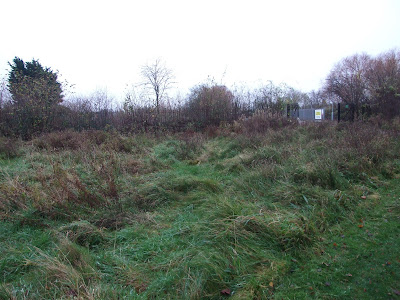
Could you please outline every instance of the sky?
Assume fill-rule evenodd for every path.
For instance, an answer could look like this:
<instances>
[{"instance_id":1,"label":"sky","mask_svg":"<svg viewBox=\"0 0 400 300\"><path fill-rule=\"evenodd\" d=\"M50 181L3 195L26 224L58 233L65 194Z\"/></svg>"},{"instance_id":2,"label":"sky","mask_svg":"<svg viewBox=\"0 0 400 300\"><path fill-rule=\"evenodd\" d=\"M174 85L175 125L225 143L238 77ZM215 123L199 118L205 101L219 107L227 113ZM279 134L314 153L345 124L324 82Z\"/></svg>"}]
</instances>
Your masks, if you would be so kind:
<instances>
[{"instance_id":1,"label":"sky","mask_svg":"<svg viewBox=\"0 0 400 300\"><path fill-rule=\"evenodd\" d=\"M211 78L216 82L231 87L235 84L253 86L272 80L275 84L285 83L304 92L319 89L332 67L343 58L358 53L366 53L374 56L392 49L400 49L400 1L396 0L274 0L228 0L148 0L137 1L45 0L1 0L0 5L0 77L8 76L8 63L16 56L27 62L37 58L42 65L59 71L62 80L75 85L69 91L79 95L88 95L97 90L106 90L108 94L118 100L123 99L128 87L141 81L140 68L160 58L175 76L175 92L187 93L190 88Z\"/></svg>"}]
</instances>

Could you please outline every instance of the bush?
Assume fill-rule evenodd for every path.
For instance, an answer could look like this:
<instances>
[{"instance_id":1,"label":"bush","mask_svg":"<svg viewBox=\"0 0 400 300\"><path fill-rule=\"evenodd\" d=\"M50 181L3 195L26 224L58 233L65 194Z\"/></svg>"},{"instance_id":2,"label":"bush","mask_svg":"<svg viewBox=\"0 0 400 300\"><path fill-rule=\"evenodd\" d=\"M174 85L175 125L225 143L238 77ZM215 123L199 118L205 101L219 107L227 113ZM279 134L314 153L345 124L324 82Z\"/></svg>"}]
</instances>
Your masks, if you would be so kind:
<instances>
[{"instance_id":1,"label":"bush","mask_svg":"<svg viewBox=\"0 0 400 300\"><path fill-rule=\"evenodd\" d=\"M76 150L82 146L86 141L82 133L71 131L63 131L59 132L54 132L43 135L33 141L34 146L40 149L53 150Z\"/></svg>"},{"instance_id":2,"label":"bush","mask_svg":"<svg viewBox=\"0 0 400 300\"><path fill-rule=\"evenodd\" d=\"M291 119L285 117L279 116L271 116L268 112L262 111L258 111L250 117L242 117L237 121L234 122L233 128L235 132L253 135L254 134L260 134L265 133L269 130L274 129L274 130L289 126L292 126L297 123Z\"/></svg>"},{"instance_id":3,"label":"bush","mask_svg":"<svg viewBox=\"0 0 400 300\"><path fill-rule=\"evenodd\" d=\"M0 137L0 160L1 158L5 159L9 159L17 157L19 155L19 151L20 143L15 139Z\"/></svg>"},{"instance_id":4,"label":"bush","mask_svg":"<svg viewBox=\"0 0 400 300\"><path fill-rule=\"evenodd\" d=\"M398 158L399 149L400 145L395 135L390 130L383 130L378 127L368 123L355 122L357 123L345 124L340 124L337 128L340 132L339 139L336 141L337 145L331 145L336 149L340 156L338 156L339 159L340 169L345 169L354 173L360 173L365 172L373 174L380 172L385 161L392 159Z\"/></svg>"},{"instance_id":5,"label":"bush","mask_svg":"<svg viewBox=\"0 0 400 300\"><path fill-rule=\"evenodd\" d=\"M90 150L94 147L101 147L105 150L111 150L119 152L130 152L132 148L129 139L124 138L117 133L110 133L98 130L93 130L82 132L71 131L66 131L54 132L45 134L34 140L33 143L38 149L55 150L77 150L81 149L86 150Z\"/></svg>"}]
</instances>

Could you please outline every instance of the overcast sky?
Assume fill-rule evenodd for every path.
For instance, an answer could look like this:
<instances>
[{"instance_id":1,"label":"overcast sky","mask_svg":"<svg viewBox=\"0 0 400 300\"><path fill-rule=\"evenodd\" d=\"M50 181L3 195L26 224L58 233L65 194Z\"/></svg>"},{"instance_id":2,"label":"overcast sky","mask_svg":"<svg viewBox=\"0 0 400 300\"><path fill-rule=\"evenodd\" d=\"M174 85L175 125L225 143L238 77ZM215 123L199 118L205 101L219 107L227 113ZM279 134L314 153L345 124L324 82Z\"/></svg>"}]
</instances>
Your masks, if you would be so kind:
<instances>
[{"instance_id":1,"label":"overcast sky","mask_svg":"<svg viewBox=\"0 0 400 300\"><path fill-rule=\"evenodd\" d=\"M362 52L375 55L400 46L400 0L314 0L239 1L209 0L194 1L188 0L105 1L73 0L41 1L1 0L0 5L0 29L1 35L0 58L0 75L5 76L8 71L8 62L17 56L26 61L37 59L45 66L59 71L63 78L76 85L75 90L76 94L88 94L97 89L106 89L117 98L122 98L127 84L138 83L140 66L160 57L175 74L176 87L184 91L210 77L229 86L235 83L257 84L271 80L276 84L284 82L305 92L319 88L327 74L337 61L347 56Z\"/></svg>"}]
</instances>

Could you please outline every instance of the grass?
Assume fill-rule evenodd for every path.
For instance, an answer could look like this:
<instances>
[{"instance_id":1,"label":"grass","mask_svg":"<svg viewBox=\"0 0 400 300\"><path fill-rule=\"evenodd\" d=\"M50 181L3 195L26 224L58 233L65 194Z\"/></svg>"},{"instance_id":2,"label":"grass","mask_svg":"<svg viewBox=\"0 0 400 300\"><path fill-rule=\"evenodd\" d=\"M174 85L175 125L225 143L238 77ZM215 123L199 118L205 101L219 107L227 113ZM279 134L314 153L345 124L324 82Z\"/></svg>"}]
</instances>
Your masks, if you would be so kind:
<instances>
[{"instance_id":1,"label":"grass","mask_svg":"<svg viewBox=\"0 0 400 300\"><path fill-rule=\"evenodd\" d=\"M297 127L292 125L252 134L237 122L232 133L222 129L216 137L190 133L160 137L140 135L128 136L98 132L82 133L71 132L46 134L29 143L21 144L17 157L4 156L0 161L0 250L4 253L0 259L1 276L0 299L44 299L67 298L94 299L238 299L388 299L398 297L399 285L399 205L400 144L397 131L387 124L385 128L366 124L344 125L313 124Z\"/></svg>"},{"instance_id":2,"label":"grass","mask_svg":"<svg viewBox=\"0 0 400 300\"><path fill-rule=\"evenodd\" d=\"M399 210L400 204L400 181L397 179L379 188L358 204L355 208L351 218L331 228L329 232L311 249L292 262L291 276L284 278L276 288L275 294L276 298L282 297L292 299L345 299L349 298L356 299L396 299L399 295L400 274L399 270L400 262L399 250L400 242Z\"/></svg>"}]
</instances>

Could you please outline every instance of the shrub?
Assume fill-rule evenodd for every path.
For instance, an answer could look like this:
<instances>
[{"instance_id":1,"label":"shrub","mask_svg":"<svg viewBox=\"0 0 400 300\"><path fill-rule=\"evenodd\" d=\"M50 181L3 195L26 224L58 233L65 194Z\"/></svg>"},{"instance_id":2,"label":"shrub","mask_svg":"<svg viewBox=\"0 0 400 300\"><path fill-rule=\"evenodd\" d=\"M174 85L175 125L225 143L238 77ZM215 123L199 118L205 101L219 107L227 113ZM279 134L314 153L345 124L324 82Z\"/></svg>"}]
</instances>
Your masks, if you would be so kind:
<instances>
[{"instance_id":1,"label":"shrub","mask_svg":"<svg viewBox=\"0 0 400 300\"><path fill-rule=\"evenodd\" d=\"M0 159L2 158L9 159L17 157L19 155L19 151L20 143L15 139L10 138L0 137Z\"/></svg>"},{"instance_id":2,"label":"shrub","mask_svg":"<svg viewBox=\"0 0 400 300\"><path fill-rule=\"evenodd\" d=\"M293 126L297 122L285 117L279 116L271 116L268 112L262 111L258 111L250 117L242 117L237 121L234 122L233 128L235 132L253 135L254 134L260 134L265 133L269 130L274 129L274 130L289 126Z\"/></svg>"},{"instance_id":3,"label":"shrub","mask_svg":"<svg viewBox=\"0 0 400 300\"><path fill-rule=\"evenodd\" d=\"M106 150L121 152L129 152L133 149L129 139L123 137L115 132L111 134L107 132L98 130L92 130L83 132L67 131L51 132L52 133L45 134L35 139L32 143L39 149L54 150L58 151L65 150L91 150L95 147L100 147Z\"/></svg>"},{"instance_id":4,"label":"shrub","mask_svg":"<svg viewBox=\"0 0 400 300\"><path fill-rule=\"evenodd\" d=\"M70 131L61 131L59 132L52 132L41 136L33 141L34 146L40 149L53 150L76 150L80 148L86 141L82 134L78 132Z\"/></svg>"},{"instance_id":5,"label":"shrub","mask_svg":"<svg viewBox=\"0 0 400 300\"><path fill-rule=\"evenodd\" d=\"M354 173L360 173L364 172L371 173L375 173L380 172L385 161L399 157L398 152L400 144L397 141L399 140L389 131L380 129L380 128L367 123L356 122L349 124L343 124L337 127L341 134L337 142L340 144L334 146L340 154L339 161L342 169L346 169Z\"/></svg>"}]
</instances>

